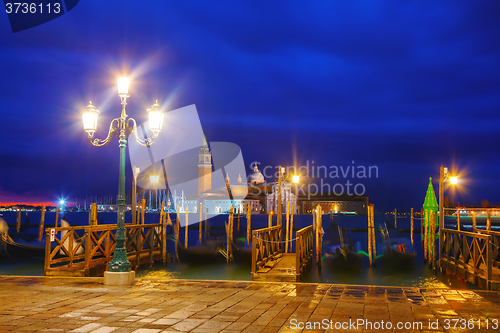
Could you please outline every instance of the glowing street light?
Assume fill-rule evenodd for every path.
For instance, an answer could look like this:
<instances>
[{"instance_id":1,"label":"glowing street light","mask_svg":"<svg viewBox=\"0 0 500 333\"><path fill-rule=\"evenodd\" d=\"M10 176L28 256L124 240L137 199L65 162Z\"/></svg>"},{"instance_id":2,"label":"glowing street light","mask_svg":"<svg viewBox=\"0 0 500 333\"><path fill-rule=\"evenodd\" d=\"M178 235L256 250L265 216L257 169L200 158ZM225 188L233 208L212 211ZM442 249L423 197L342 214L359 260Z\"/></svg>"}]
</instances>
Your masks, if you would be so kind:
<instances>
[{"instance_id":1,"label":"glowing street light","mask_svg":"<svg viewBox=\"0 0 500 333\"><path fill-rule=\"evenodd\" d=\"M441 164L440 170L439 193L439 260L441 260L441 252L444 245L443 240L443 234L442 229L444 229L444 209L443 205L444 199L444 183L449 178L450 184L455 185L458 183L458 176L453 173L453 171L448 172L448 168L446 168Z\"/></svg>"},{"instance_id":2,"label":"glowing street light","mask_svg":"<svg viewBox=\"0 0 500 333\"><path fill-rule=\"evenodd\" d=\"M116 235L116 246L113 254L113 258L108 266L108 270L105 274L105 284L114 284L112 275L106 273L116 274L117 273L130 274L131 269L131 265L127 258L125 244L126 239L124 218L125 212L125 175L126 153L127 140L130 134L134 134L136 140L140 145L149 147L153 144L161 131L163 119L163 114L157 101L148 111L150 122L150 126L153 136L144 140L140 139L137 133L137 125L135 120L128 117L125 111L129 91L130 79L125 73L117 79L117 91L121 101L122 109L121 116L112 120L107 137L104 140L92 138L97 129L97 124L99 112L91 103L81 112L84 128L88 135L89 141L92 145L99 147L104 146L110 143L113 136L119 137L120 157L117 226ZM123 284L123 279L117 275L116 280L116 284ZM129 275L125 279L129 285L133 278ZM137 170L133 170L136 178Z\"/></svg>"},{"instance_id":3,"label":"glowing street light","mask_svg":"<svg viewBox=\"0 0 500 333\"><path fill-rule=\"evenodd\" d=\"M294 184L298 184L300 180L300 176L298 175L293 175L292 177L292 181Z\"/></svg>"}]
</instances>

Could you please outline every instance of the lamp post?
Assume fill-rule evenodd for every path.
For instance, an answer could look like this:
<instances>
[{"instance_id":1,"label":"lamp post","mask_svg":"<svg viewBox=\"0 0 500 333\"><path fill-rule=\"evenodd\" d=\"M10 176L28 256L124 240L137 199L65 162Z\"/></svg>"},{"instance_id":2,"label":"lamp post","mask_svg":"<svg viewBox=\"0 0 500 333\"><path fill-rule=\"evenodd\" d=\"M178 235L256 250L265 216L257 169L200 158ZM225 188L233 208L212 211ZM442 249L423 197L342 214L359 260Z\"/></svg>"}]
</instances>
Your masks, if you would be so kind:
<instances>
[{"instance_id":1,"label":"lamp post","mask_svg":"<svg viewBox=\"0 0 500 333\"><path fill-rule=\"evenodd\" d=\"M449 179L451 185L455 185L458 181L458 176L454 175L452 171L448 172L448 168L446 168L441 164L440 170L439 193L439 260L441 260L441 252L444 245L443 240L443 234L442 230L444 229L444 209L443 205L444 199L444 185L445 181Z\"/></svg>"},{"instance_id":2,"label":"lamp post","mask_svg":"<svg viewBox=\"0 0 500 333\"><path fill-rule=\"evenodd\" d=\"M127 118L126 109L130 80L125 74L117 79L118 91L121 101L122 109L121 116L112 120L109 129L107 137L103 140L92 137L96 131L99 112L91 103L82 111L82 117L84 129L87 132L90 144L97 147L101 147L110 143L113 136L117 136L119 140L120 155L119 176L118 206L116 239L116 246L113 254L113 258L108 266L108 270L104 276L105 284L122 285L133 284L135 276L135 272L131 271L131 265L127 258L125 244L126 239L124 218L125 212L125 172L127 137L133 133L137 142L143 146L149 146L153 144L162 128L163 118L164 114L161 110L158 101L147 110L149 117L149 126L153 134L152 139L148 138L141 140L137 133L137 126L136 121L132 118Z\"/></svg>"}]
</instances>

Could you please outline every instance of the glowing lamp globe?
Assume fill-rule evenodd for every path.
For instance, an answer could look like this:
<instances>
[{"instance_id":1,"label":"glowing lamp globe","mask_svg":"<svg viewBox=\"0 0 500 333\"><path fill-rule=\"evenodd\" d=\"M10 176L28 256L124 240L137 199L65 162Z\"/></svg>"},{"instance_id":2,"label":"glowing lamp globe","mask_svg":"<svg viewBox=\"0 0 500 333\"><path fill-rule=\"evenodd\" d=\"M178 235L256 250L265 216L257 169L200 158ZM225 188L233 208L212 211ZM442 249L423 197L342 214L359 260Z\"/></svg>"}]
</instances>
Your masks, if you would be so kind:
<instances>
[{"instance_id":1,"label":"glowing lamp globe","mask_svg":"<svg viewBox=\"0 0 500 333\"><path fill-rule=\"evenodd\" d=\"M130 80L128 77L124 76L117 78L118 94L121 97L128 97L129 88Z\"/></svg>"},{"instance_id":2,"label":"glowing lamp globe","mask_svg":"<svg viewBox=\"0 0 500 333\"><path fill-rule=\"evenodd\" d=\"M162 129L164 114L165 113L161 110L157 100L155 104L151 106L151 108L147 110L149 118L149 127L150 129L153 133L154 137L156 137Z\"/></svg>"},{"instance_id":3,"label":"glowing lamp globe","mask_svg":"<svg viewBox=\"0 0 500 333\"><path fill-rule=\"evenodd\" d=\"M89 105L81 112L82 116L84 130L88 133L88 135L92 137L97 128L97 126L98 116L100 112L93 106L91 102L89 102Z\"/></svg>"},{"instance_id":4,"label":"glowing lamp globe","mask_svg":"<svg viewBox=\"0 0 500 333\"><path fill-rule=\"evenodd\" d=\"M456 176L452 176L448 179L450 179L450 184L455 185L458 183L458 177Z\"/></svg>"},{"instance_id":5,"label":"glowing lamp globe","mask_svg":"<svg viewBox=\"0 0 500 333\"><path fill-rule=\"evenodd\" d=\"M159 176L151 175L150 178L150 182L154 184L158 184L159 182Z\"/></svg>"},{"instance_id":6,"label":"glowing lamp globe","mask_svg":"<svg viewBox=\"0 0 500 333\"><path fill-rule=\"evenodd\" d=\"M293 175L292 180L292 182L296 184L299 183L300 178L299 175Z\"/></svg>"}]
</instances>

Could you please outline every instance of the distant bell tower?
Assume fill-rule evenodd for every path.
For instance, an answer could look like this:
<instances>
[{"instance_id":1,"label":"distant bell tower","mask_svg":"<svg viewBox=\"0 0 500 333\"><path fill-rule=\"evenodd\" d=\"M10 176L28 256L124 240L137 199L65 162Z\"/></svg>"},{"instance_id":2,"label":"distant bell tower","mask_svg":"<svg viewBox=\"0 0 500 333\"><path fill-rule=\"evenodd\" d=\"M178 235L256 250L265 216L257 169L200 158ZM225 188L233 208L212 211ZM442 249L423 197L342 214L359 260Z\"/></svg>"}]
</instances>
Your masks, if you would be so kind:
<instances>
[{"instance_id":1,"label":"distant bell tower","mask_svg":"<svg viewBox=\"0 0 500 333\"><path fill-rule=\"evenodd\" d=\"M204 143L199 153L198 174L198 194L206 191L211 189L211 178L212 168L211 157L211 153L208 146L206 138L206 133L205 135Z\"/></svg>"}]
</instances>

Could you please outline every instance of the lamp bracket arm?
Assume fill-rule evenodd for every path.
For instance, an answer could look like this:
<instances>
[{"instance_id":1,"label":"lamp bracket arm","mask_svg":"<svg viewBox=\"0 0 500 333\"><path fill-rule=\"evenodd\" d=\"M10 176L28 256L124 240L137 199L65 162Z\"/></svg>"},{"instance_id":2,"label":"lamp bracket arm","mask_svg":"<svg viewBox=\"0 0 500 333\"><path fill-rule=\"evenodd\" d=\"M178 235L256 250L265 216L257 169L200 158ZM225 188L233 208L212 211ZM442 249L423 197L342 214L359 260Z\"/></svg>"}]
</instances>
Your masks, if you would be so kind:
<instances>
[{"instance_id":1,"label":"lamp bracket arm","mask_svg":"<svg viewBox=\"0 0 500 333\"><path fill-rule=\"evenodd\" d=\"M132 132L134 135L137 142L138 143L142 146L148 147L150 146L156 141L157 135L155 137L155 134L151 140L151 138L147 138L143 140L138 136L137 129L137 125L135 119L129 117L128 122L132 122L133 125L132 126L128 125L129 129L130 127L132 128Z\"/></svg>"},{"instance_id":2,"label":"lamp bracket arm","mask_svg":"<svg viewBox=\"0 0 500 333\"><path fill-rule=\"evenodd\" d=\"M93 139L89 134L89 141L93 146L100 147L104 146L110 143L111 140L114 134L118 132L119 122L120 122L120 118L116 118L111 121L107 137L103 140L97 138ZM117 126L115 126L114 127L115 121Z\"/></svg>"}]
</instances>

